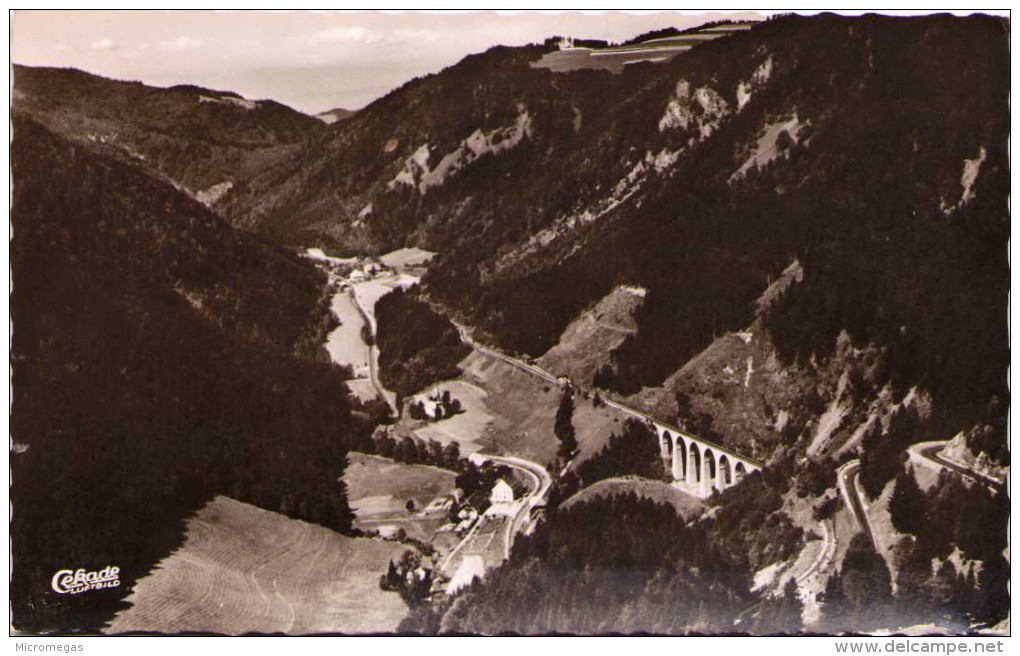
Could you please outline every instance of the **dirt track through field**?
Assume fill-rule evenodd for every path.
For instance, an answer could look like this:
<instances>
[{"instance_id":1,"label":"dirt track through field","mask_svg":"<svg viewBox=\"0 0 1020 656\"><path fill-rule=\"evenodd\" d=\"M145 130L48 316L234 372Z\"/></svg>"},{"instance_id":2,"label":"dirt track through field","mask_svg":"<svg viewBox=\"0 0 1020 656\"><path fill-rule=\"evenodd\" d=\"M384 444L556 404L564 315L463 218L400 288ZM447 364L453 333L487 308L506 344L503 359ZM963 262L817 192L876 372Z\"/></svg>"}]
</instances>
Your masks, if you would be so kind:
<instances>
[{"instance_id":1,"label":"dirt track through field","mask_svg":"<svg viewBox=\"0 0 1020 656\"><path fill-rule=\"evenodd\" d=\"M301 522L220 496L188 522L186 544L160 563L150 575L140 580L127 600L133 605L116 616L106 632L156 631L165 633L204 632L235 634L251 632L300 634L329 632L358 633L393 631L408 611L398 595L379 590L378 581L391 559L397 559L404 549L401 545L376 540L348 538L320 526Z\"/></svg>"}]
</instances>

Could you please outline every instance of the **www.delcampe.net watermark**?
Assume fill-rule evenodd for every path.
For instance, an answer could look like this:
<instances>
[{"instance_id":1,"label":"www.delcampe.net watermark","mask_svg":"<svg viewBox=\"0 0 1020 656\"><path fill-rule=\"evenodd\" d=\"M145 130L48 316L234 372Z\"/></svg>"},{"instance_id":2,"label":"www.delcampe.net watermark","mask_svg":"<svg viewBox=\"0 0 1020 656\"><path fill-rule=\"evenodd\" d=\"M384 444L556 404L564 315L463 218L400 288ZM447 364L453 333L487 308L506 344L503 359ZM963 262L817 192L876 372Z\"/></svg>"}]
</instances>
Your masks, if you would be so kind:
<instances>
[{"instance_id":1,"label":"www.delcampe.net watermark","mask_svg":"<svg viewBox=\"0 0 1020 656\"><path fill-rule=\"evenodd\" d=\"M835 645L837 653L928 653L943 654L966 653L1003 653L1003 641L948 641L926 640L894 639L886 641L852 642L848 641L837 641Z\"/></svg>"}]
</instances>

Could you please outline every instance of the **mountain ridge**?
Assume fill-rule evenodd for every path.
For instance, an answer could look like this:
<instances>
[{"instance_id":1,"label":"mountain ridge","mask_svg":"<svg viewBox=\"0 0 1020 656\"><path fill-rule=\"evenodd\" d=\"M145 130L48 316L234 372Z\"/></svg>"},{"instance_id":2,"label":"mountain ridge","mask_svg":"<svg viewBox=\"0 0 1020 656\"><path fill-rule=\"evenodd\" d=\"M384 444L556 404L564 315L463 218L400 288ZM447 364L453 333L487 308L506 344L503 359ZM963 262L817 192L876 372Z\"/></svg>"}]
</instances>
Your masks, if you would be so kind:
<instances>
[{"instance_id":1,"label":"mountain ridge","mask_svg":"<svg viewBox=\"0 0 1020 656\"><path fill-rule=\"evenodd\" d=\"M13 108L30 114L56 132L84 144L117 152L124 160L160 172L181 189L210 206L241 179L275 163L299 150L302 142L326 127L319 121L273 100L248 100L234 92L213 90L194 85L177 85L165 88L149 86L137 81L112 80L76 69L33 67L14 64Z\"/></svg>"},{"instance_id":2,"label":"mountain ridge","mask_svg":"<svg viewBox=\"0 0 1020 656\"><path fill-rule=\"evenodd\" d=\"M784 363L829 357L844 330L856 346L887 348L888 376L897 388L932 387L943 418L957 428L1003 390L999 373L1005 346L1002 242L1009 225L998 202L1005 180L1006 88L1001 85L1006 58L1001 20L987 16L779 18L704 44L666 63L633 65L622 76L596 71L555 73L530 67L547 47L493 48L431 76L411 81L333 129L330 141L232 191L222 208L227 216L280 242L362 252L414 244L440 253L424 281L426 291L494 344L536 357L549 350L572 319L619 284L648 288L647 300L636 314L639 331L614 350L603 384L626 395L659 384L723 333L741 331L754 320L754 301L794 258L801 260L805 281L761 319ZM954 342L969 344L974 360L953 358ZM442 109L448 98L463 98L456 112ZM931 307L914 295L919 288L936 301ZM945 361L958 370L951 377L940 374ZM951 272L948 286L935 271Z\"/></svg>"}]
</instances>

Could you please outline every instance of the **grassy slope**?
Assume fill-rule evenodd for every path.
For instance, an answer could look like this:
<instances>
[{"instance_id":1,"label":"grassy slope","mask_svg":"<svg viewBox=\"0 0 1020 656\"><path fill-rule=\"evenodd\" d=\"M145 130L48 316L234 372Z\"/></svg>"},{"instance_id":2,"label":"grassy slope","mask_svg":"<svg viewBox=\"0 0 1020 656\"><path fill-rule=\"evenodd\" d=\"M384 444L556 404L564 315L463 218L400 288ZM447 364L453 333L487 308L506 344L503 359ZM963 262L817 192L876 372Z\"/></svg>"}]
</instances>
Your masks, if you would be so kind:
<instances>
[{"instance_id":1,"label":"grassy slope","mask_svg":"<svg viewBox=\"0 0 1020 656\"><path fill-rule=\"evenodd\" d=\"M325 528L301 522L224 497L217 497L188 522L186 543L162 562L152 574L138 582L128 601L133 605L116 616L107 631L114 634L139 630L175 633L194 631L234 634L249 632L282 632L292 634L328 632L361 633L394 630L407 611L397 594L379 590L378 579L392 559L398 558L404 546L375 540L347 538Z\"/></svg>"},{"instance_id":2,"label":"grassy slope","mask_svg":"<svg viewBox=\"0 0 1020 656\"><path fill-rule=\"evenodd\" d=\"M495 417L482 441L486 450L516 455L544 464L554 460L559 443L553 431L555 416L560 400L560 389L512 366L479 353L473 353L460 363L465 379L487 390L486 409ZM575 399L574 423L581 459L594 454L605 444L613 430L621 430L621 421L614 411L606 408L594 409L589 401L577 395Z\"/></svg>"},{"instance_id":3,"label":"grassy slope","mask_svg":"<svg viewBox=\"0 0 1020 656\"><path fill-rule=\"evenodd\" d=\"M384 512L405 510L407 500L414 499L416 508L423 508L433 497L452 491L454 486L455 473L429 466L397 463L390 459L358 453L350 453L344 479L347 485L349 501L359 518ZM385 504L376 503L379 497L393 497Z\"/></svg>"},{"instance_id":4,"label":"grassy slope","mask_svg":"<svg viewBox=\"0 0 1020 656\"><path fill-rule=\"evenodd\" d=\"M462 455L481 450L482 445L479 441L494 418L487 405L488 395L484 389L464 381L455 380L441 382L438 386L441 390L450 392L451 396L461 402L463 412L452 417L435 422L420 422L409 419L405 412L404 421L413 426L419 426L413 431L416 436L425 440L433 439L445 445L453 441L459 442Z\"/></svg>"},{"instance_id":5,"label":"grassy slope","mask_svg":"<svg viewBox=\"0 0 1020 656\"><path fill-rule=\"evenodd\" d=\"M558 375L566 375L579 384L589 386L598 368L609 363L612 351L620 345L629 333L636 332L637 325L632 314L642 302L642 298L617 287L588 311L583 313L570 324L560 337L558 343L546 352L538 361L541 366Z\"/></svg>"}]
</instances>

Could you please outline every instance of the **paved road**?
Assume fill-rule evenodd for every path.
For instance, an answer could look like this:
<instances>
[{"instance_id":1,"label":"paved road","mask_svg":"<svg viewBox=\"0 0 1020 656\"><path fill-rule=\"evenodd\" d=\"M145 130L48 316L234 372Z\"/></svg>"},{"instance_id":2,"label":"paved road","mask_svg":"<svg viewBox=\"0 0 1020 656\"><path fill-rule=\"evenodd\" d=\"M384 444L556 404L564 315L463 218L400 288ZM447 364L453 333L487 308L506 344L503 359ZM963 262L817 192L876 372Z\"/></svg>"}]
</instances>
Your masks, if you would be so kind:
<instances>
[{"instance_id":1,"label":"paved road","mask_svg":"<svg viewBox=\"0 0 1020 656\"><path fill-rule=\"evenodd\" d=\"M856 459L844 464L837 472L838 484L845 503L851 510L857 525L865 533L877 550L878 548L865 508L859 484L860 461ZM914 453L933 462L938 466L954 472L966 478L991 487L1002 483L982 473L964 467L941 456L941 451L948 442L940 441L915 444L909 450Z\"/></svg>"},{"instance_id":2,"label":"paved road","mask_svg":"<svg viewBox=\"0 0 1020 656\"><path fill-rule=\"evenodd\" d=\"M370 329L374 341L369 347L369 367L370 379L378 394L389 405L391 416L398 417L399 411L389 390L385 389L378 378L377 369L377 363L378 355L375 340L377 336L377 326L374 318L362 304L355 285L349 281L343 279L349 286L349 295Z\"/></svg>"},{"instance_id":3,"label":"paved road","mask_svg":"<svg viewBox=\"0 0 1020 656\"><path fill-rule=\"evenodd\" d=\"M837 471L838 484L845 503L852 513L856 523L876 548L878 548L871 527L861 496L858 484L860 465L860 461L855 459L847 462Z\"/></svg>"},{"instance_id":4,"label":"paved road","mask_svg":"<svg viewBox=\"0 0 1020 656\"><path fill-rule=\"evenodd\" d=\"M799 585L815 574L815 573L834 558L837 545L834 535L834 531L829 529L828 520L823 520L818 523L822 530L823 546L819 553L809 567L801 574L795 577L796 583Z\"/></svg>"},{"instance_id":5,"label":"paved road","mask_svg":"<svg viewBox=\"0 0 1020 656\"><path fill-rule=\"evenodd\" d=\"M870 524L859 484L860 461L856 459L846 462L837 472L838 485L844 501L851 511L857 525L867 536L877 551L879 547ZM909 450L919 456L929 460L938 466L954 472L968 479L990 487L999 486L1001 482L982 473L969 469L942 457L941 452L947 442L939 441L914 444Z\"/></svg>"},{"instance_id":6,"label":"paved road","mask_svg":"<svg viewBox=\"0 0 1020 656\"><path fill-rule=\"evenodd\" d=\"M831 562L835 554L837 545L833 532L828 529L827 520L818 523L822 527L824 546L811 564L803 573L794 576L795 583L800 586L820 569ZM742 609L734 623L735 627L748 623L755 613L763 606L774 599L768 593L763 591L757 598Z\"/></svg>"},{"instance_id":7,"label":"paved road","mask_svg":"<svg viewBox=\"0 0 1020 656\"><path fill-rule=\"evenodd\" d=\"M481 454L488 459L523 471L535 482L535 487L529 496L529 502L531 498L537 498L544 501L552 485L553 481L552 477L544 467L537 463L521 458L513 456L500 456Z\"/></svg>"},{"instance_id":8,"label":"paved road","mask_svg":"<svg viewBox=\"0 0 1020 656\"><path fill-rule=\"evenodd\" d=\"M533 508L537 505L543 505L553 482L552 477L545 468L538 464L521 458L506 456L484 456L489 459L525 472L532 480L534 486L530 494L519 501L519 509L512 519L508 524L505 539L505 558L509 558L514 539Z\"/></svg>"},{"instance_id":9,"label":"paved road","mask_svg":"<svg viewBox=\"0 0 1020 656\"><path fill-rule=\"evenodd\" d=\"M978 471L966 467L943 457L941 453L949 441L932 441L913 445L909 450L930 461L939 467L952 471L965 478L989 487L996 487L1004 484L1004 482Z\"/></svg>"},{"instance_id":10,"label":"paved road","mask_svg":"<svg viewBox=\"0 0 1020 656\"><path fill-rule=\"evenodd\" d=\"M452 578L454 573L447 570L455 557L472 538L477 531L481 522L479 518L464 537L447 556L440 565L440 570L442 571Z\"/></svg>"}]
</instances>

